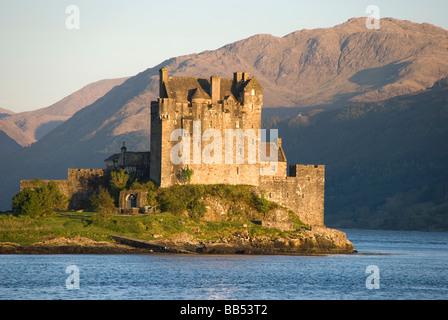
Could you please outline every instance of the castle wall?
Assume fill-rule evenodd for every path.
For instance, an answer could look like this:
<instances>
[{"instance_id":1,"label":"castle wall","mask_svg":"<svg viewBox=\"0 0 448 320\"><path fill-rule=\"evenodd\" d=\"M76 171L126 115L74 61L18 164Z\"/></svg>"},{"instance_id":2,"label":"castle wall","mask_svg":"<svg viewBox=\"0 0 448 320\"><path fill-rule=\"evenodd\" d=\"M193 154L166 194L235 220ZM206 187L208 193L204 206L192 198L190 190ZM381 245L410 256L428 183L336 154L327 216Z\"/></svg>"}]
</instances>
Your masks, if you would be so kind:
<instances>
[{"instance_id":1,"label":"castle wall","mask_svg":"<svg viewBox=\"0 0 448 320\"><path fill-rule=\"evenodd\" d=\"M69 209L84 209L89 203L91 195L104 183L104 170L100 169L68 169L68 180L42 180L42 182L47 183L53 181L57 184L61 192L70 199ZM20 192L27 187L33 188L32 180L20 180Z\"/></svg>"},{"instance_id":2,"label":"castle wall","mask_svg":"<svg viewBox=\"0 0 448 320\"><path fill-rule=\"evenodd\" d=\"M324 226L324 200L325 178L325 166L303 165L295 165L290 167L290 176L284 178L273 176L262 176L260 179L260 190L264 191L264 194L267 199L285 206L290 209L298 215L301 221L309 225L313 225Z\"/></svg>"},{"instance_id":3,"label":"castle wall","mask_svg":"<svg viewBox=\"0 0 448 320\"><path fill-rule=\"evenodd\" d=\"M62 194L63 194L68 197L71 195L68 180L41 180L44 184L48 184L51 181L55 182L56 184L59 188ZM20 180L20 191L22 191L26 188L34 189L33 180Z\"/></svg>"},{"instance_id":4,"label":"castle wall","mask_svg":"<svg viewBox=\"0 0 448 320\"><path fill-rule=\"evenodd\" d=\"M150 150L150 177L156 184L161 185L161 171L162 137L161 133L162 129L162 122L161 117L159 113L159 102L151 102L151 121Z\"/></svg>"}]
</instances>

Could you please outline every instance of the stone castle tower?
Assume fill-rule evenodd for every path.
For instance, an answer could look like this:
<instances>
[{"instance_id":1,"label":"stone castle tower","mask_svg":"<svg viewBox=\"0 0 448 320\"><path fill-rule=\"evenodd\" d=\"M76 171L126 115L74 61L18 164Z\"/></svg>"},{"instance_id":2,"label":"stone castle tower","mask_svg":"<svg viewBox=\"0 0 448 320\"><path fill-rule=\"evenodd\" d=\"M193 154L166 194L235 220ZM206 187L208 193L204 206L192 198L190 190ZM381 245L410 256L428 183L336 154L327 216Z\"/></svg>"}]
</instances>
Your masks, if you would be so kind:
<instances>
[{"instance_id":1,"label":"stone castle tower","mask_svg":"<svg viewBox=\"0 0 448 320\"><path fill-rule=\"evenodd\" d=\"M213 76L209 79L178 77L168 77L168 70L165 68L160 71L160 98L151 104L151 134L150 177L163 188L179 183L179 174L185 167L185 163L174 165L171 156L172 148L179 142L170 140L172 132L177 129L185 130L190 139L190 150L181 150L190 156L188 167L194 171L191 182L197 184L236 184L259 185L259 163L248 163L248 161L237 161L238 155L243 155L246 160L250 143L256 147L260 142L258 132L261 127L261 113L263 94L263 89L255 78L249 78L249 73L235 73L233 79L224 79ZM233 157L232 161L226 161L225 146L225 134L227 129L234 129L244 133L248 128L253 135L246 137L244 146L234 146L232 153ZM208 165L202 158L205 149L213 142L203 138L212 129L222 137L222 148L217 148L212 152L221 152L220 160ZM219 154L213 154L214 159L219 158Z\"/></svg>"},{"instance_id":2,"label":"stone castle tower","mask_svg":"<svg viewBox=\"0 0 448 320\"><path fill-rule=\"evenodd\" d=\"M187 167L193 170L191 184L217 184L250 185L258 187L269 200L286 206L296 213L303 222L312 225L324 225L324 201L325 167L318 165L291 165L288 170L286 157L281 145L281 138L273 142L265 142L261 133L261 116L263 101L263 88L256 79L245 72L236 72L230 80L214 76L207 78L181 77L172 77L168 75L168 70L164 67L160 72L160 86L159 99L151 103L151 133L150 178L162 187L168 187L182 182L182 172ZM244 137L240 145L236 140L235 133L242 133ZM185 160L180 162L173 161L173 154ZM185 138L188 143L179 145Z\"/></svg>"}]
</instances>

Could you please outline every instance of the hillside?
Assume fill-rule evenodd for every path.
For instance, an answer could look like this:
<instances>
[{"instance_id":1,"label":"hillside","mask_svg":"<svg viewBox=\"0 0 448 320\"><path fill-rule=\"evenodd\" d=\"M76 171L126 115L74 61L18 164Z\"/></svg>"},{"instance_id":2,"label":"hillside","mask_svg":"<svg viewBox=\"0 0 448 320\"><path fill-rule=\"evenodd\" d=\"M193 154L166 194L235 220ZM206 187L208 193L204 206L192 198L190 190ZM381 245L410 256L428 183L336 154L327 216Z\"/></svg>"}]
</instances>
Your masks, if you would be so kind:
<instances>
[{"instance_id":1,"label":"hillside","mask_svg":"<svg viewBox=\"0 0 448 320\"><path fill-rule=\"evenodd\" d=\"M0 147L1 145L0 152L0 157L7 154L12 153L22 148L21 147L21 146L13 139L4 132L0 130ZM1 119L0 122L1 124Z\"/></svg>"},{"instance_id":2,"label":"hillside","mask_svg":"<svg viewBox=\"0 0 448 320\"><path fill-rule=\"evenodd\" d=\"M227 45L219 49L176 58L166 64L172 74L178 76L202 76L207 77L214 74L226 77L238 70L248 71L258 79L265 90L264 102L266 107L288 107L344 104L348 101L376 101L425 89L439 79L448 75L448 31L428 24L420 24L388 18L381 19L381 30L368 30L365 26L365 18L356 18L331 28L323 28L311 30L300 30L279 38L268 34L258 35Z\"/></svg>"},{"instance_id":3,"label":"hillside","mask_svg":"<svg viewBox=\"0 0 448 320\"><path fill-rule=\"evenodd\" d=\"M4 117L5 116L9 115L14 114L14 112L8 109L2 108L0 108L0 119Z\"/></svg>"},{"instance_id":4,"label":"hillside","mask_svg":"<svg viewBox=\"0 0 448 320\"><path fill-rule=\"evenodd\" d=\"M281 119L277 117L271 117L264 122L266 127L279 128L279 134L283 139L283 147L290 162L326 164L326 224L338 228L402 229L409 230L448 230L448 128L446 124L448 120L448 86L436 86L430 89L419 93L397 97L382 102L364 103L356 103L340 110L330 111L316 110Z\"/></svg>"},{"instance_id":5,"label":"hillside","mask_svg":"<svg viewBox=\"0 0 448 320\"><path fill-rule=\"evenodd\" d=\"M7 135L16 142L23 147L28 146L37 141L53 129L68 119L79 110L93 103L100 98L114 87L123 83L128 78L120 78L118 79L108 79L95 82L88 85L48 107L26 112L14 113L5 109L0 109L0 131ZM1 153L6 154L6 152Z\"/></svg>"}]
</instances>

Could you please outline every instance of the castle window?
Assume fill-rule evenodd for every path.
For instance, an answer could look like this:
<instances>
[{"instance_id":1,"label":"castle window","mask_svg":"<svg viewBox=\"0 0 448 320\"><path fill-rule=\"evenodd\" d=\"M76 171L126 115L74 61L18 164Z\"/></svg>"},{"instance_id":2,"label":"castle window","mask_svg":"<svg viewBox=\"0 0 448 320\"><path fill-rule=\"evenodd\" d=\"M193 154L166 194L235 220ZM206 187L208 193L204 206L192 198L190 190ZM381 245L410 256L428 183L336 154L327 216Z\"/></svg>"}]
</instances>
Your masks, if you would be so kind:
<instances>
[{"instance_id":1,"label":"castle window","mask_svg":"<svg viewBox=\"0 0 448 320\"><path fill-rule=\"evenodd\" d=\"M236 128L240 128L240 122L238 121L236 121Z\"/></svg>"},{"instance_id":2,"label":"castle window","mask_svg":"<svg viewBox=\"0 0 448 320\"><path fill-rule=\"evenodd\" d=\"M239 167L237 167L237 175L239 175Z\"/></svg>"},{"instance_id":3,"label":"castle window","mask_svg":"<svg viewBox=\"0 0 448 320\"><path fill-rule=\"evenodd\" d=\"M286 195L287 199L289 197L289 193L287 191Z\"/></svg>"},{"instance_id":4,"label":"castle window","mask_svg":"<svg viewBox=\"0 0 448 320\"><path fill-rule=\"evenodd\" d=\"M251 95L254 96L255 95L255 91L253 88L251 91Z\"/></svg>"},{"instance_id":5,"label":"castle window","mask_svg":"<svg viewBox=\"0 0 448 320\"><path fill-rule=\"evenodd\" d=\"M212 128L213 124L211 120L209 123L209 127Z\"/></svg>"}]
</instances>

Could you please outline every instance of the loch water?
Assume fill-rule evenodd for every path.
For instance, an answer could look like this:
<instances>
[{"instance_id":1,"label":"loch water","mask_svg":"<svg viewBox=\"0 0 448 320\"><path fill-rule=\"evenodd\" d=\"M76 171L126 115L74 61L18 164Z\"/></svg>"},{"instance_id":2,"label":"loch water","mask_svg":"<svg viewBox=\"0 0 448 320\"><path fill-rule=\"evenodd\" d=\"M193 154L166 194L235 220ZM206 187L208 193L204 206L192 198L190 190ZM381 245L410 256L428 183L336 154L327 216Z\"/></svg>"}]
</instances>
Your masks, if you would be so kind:
<instances>
[{"instance_id":1,"label":"loch water","mask_svg":"<svg viewBox=\"0 0 448 320\"><path fill-rule=\"evenodd\" d=\"M359 253L349 255L295 256L275 256L223 255L216 256L184 255L0 255L0 300L224 300L448 300L448 233L392 231L343 230Z\"/></svg>"}]
</instances>

